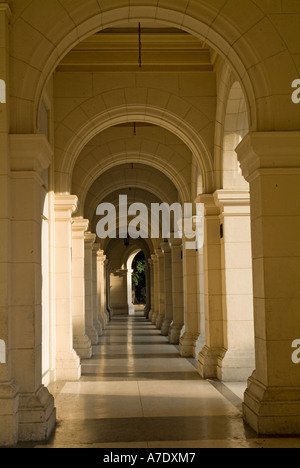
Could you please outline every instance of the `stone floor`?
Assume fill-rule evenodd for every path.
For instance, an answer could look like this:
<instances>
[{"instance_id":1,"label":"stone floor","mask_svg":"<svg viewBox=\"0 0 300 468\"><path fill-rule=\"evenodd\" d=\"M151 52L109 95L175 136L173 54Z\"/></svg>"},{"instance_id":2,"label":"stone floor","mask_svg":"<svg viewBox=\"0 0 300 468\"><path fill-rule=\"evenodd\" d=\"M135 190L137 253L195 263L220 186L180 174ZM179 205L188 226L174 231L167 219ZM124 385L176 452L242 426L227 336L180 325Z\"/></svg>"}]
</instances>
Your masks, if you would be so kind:
<instances>
[{"instance_id":1,"label":"stone floor","mask_svg":"<svg viewBox=\"0 0 300 468\"><path fill-rule=\"evenodd\" d=\"M94 347L95 356L91 359L82 362L82 379L78 382L68 382L56 384L50 390L55 396L58 423L55 433L46 444L20 444L20 447L61 448L243 448L300 447L300 438L260 438L248 427L243 423L241 415L242 399L246 384L213 382L201 380L196 370L194 361L181 358L177 347L169 345L166 338L161 336L153 325L138 314L133 317L115 318L109 325L99 345Z\"/></svg>"}]
</instances>

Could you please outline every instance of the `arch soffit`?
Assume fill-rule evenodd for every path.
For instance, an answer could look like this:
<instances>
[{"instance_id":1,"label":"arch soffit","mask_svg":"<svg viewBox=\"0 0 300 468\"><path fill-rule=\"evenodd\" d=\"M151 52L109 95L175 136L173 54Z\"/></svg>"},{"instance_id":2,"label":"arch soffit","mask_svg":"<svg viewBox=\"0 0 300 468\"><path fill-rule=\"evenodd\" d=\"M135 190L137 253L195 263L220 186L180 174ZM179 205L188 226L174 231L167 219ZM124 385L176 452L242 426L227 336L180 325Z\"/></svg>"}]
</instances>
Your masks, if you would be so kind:
<instances>
[{"instance_id":1,"label":"arch soffit","mask_svg":"<svg viewBox=\"0 0 300 468\"><path fill-rule=\"evenodd\" d=\"M118 190L121 191L125 189L132 188L133 186L131 182L121 184L118 182L106 187L99 197L95 195L91 197L93 201L89 201L89 210L86 210L86 206L79 207L80 211L80 215L84 214L87 219L93 220L98 206L101 202L103 200ZM135 184L135 188L143 189L148 192L155 196L160 200L170 205L175 202L170 197L170 196L163 191L159 190L155 184L148 184L146 186L144 181Z\"/></svg>"},{"instance_id":2,"label":"arch soffit","mask_svg":"<svg viewBox=\"0 0 300 468\"><path fill-rule=\"evenodd\" d=\"M109 170L127 163L138 164L142 164L156 169L164 174L173 184L178 191L178 192L183 204L190 201L190 191L187 182L181 174L177 172L171 165L167 166L160 158L151 154L143 153L144 154L138 153L135 155L131 153L129 158L127 153L121 153L117 155L112 155L112 158L107 158L107 162L96 168L92 168L83 180L79 192L77 194L79 199L84 206L89 191L96 180L106 173ZM72 193L76 193L72 189Z\"/></svg>"},{"instance_id":3,"label":"arch soffit","mask_svg":"<svg viewBox=\"0 0 300 468\"><path fill-rule=\"evenodd\" d=\"M248 101L255 104L251 108L251 120L256 128L255 101L254 89L246 67L236 51L234 45L239 38L239 49L243 46L255 63L260 63L255 49L250 47L237 27L229 23L226 17L222 18L222 28L218 31L213 22L218 16L220 10L207 4L201 6L201 21L198 12L191 6L189 11L185 8L179 7L177 11L175 2L171 8L160 7L159 3L154 6L137 5L129 7L128 2L124 0L124 7L112 8L101 6L102 10L95 13L88 19L78 12L76 16L75 27L66 34L55 34L60 40L55 46L51 40L52 47L43 63L36 64L32 67L41 71L35 80L36 86L32 87L32 79L29 68L23 80L23 89L32 89L33 95L30 100L34 103L35 113L34 118L36 123L39 105L41 101L44 87L55 70L62 58L76 46L79 42L101 30L111 27L115 27L125 22L141 22L156 21L165 25L181 29L203 40L213 48L222 56L226 58L243 84ZM262 82L265 88L265 95L269 95L266 79L262 76ZM38 47L34 57L36 61L42 56L41 51ZM261 20L265 14L261 11ZM72 17L71 11L68 16Z\"/></svg>"},{"instance_id":4,"label":"arch soffit","mask_svg":"<svg viewBox=\"0 0 300 468\"><path fill-rule=\"evenodd\" d=\"M207 191L212 189L212 184L213 162L209 151L196 129L174 114L165 110L150 106L120 106L102 113L96 116L81 127L79 131L72 138L69 143L68 147L62 156L62 165L58 172L62 175L62 179L58 183L57 192L65 192L70 190L71 178L74 168L77 159L84 147L98 134L111 127L129 122L145 123L145 122L160 126L168 130L180 138L193 154L198 164L203 177L204 185Z\"/></svg>"}]
</instances>

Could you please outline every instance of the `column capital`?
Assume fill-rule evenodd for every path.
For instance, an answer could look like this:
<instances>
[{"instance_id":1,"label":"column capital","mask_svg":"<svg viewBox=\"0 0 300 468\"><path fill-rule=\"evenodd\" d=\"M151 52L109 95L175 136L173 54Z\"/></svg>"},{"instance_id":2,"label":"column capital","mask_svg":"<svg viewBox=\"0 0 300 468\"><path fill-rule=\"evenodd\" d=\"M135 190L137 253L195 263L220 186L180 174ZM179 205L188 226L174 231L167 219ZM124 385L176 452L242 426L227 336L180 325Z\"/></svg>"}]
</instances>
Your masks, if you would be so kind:
<instances>
[{"instance_id":1,"label":"column capital","mask_svg":"<svg viewBox=\"0 0 300 468\"><path fill-rule=\"evenodd\" d=\"M76 217L78 218L72 218L72 231L73 237L78 237L76 236L83 237L85 232L87 231L89 224L89 220L85 219L81 217Z\"/></svg>"},{"instance_id":2,"label":"column capital","mask_svg":"<svg viewBox=\"0 0 300 468\"><path fill-rule=\"evenodd\" d=\"M216 205L216 203L215 198L213 193L209 194L203 194L198 197L200 202L204 204L204 208L205 216L218 217L220 214L220 207Z\"/></svg>"},{"instance_id":3,"label":"column capital","mask_svg":"<svg viewBox=\"0 0 300 468\"><path fill-rule=\"evenodd\" d=\"M250 216L250 190L217 190L214 194L214 199L216 204L220 209L221 213L225 215L245 215Z\"/></svg>"},{"instance_id":4,"label":"column capital","mask_svg":"<svg viewBox=\"0 0 300 468\"><path fill-rule=\"evenodd\" d=\"M28 171L41 173L44 170L50 166L53 154L53 151L45 135L41 134L29 134L27 135L20 134L16 135L9 135L9 143L11 159L11 165L12 171L19 171L28 172Z\"/></svg>"},{"instance_id":5,"label":"column capital","mask_svg":"<svg viewBox=\"0 0 300 468\"><path fill-rule=\"evenodd\" d=\"M56 194L54 198L54 209L56 217L55 219L58 220L64 220L67 218L71 218L72 214L75 213L78 207L78 200L77 196L65 194Z\"/></svg>"},{"instance_id":6,"label":"column capital","mask_svg":"<svg viewBox=\"0 0 300 468\"><path fill-rule=\"evenodd\" d=\"M96 235L91 233L92 232L86 232L84 236L85 246L92 249L92 248L94 244L96 239Z\"/></svg>"},{"instance_id":7,"label":"column capital","mask_svg":"<svg viewBox=\"0 0 300 468\"><path fill-rule=\"evenodd\" d=\"M107 259L106 255L105 255L103 250L98 250L97 255L99 263L100 262L101 262L105 263L107 260Z\"/></svg>"},{"instance_id":8,"label":"column capital","mask_svg":"<svg viewBox=\"0 0 300 468\"><path fill-rule=\"evenodd\" d=\"M171 249L177 247L182 247L183 242L182 239L183 238L173 238L169 239L169 244L171 248Z\"/></svg>"},{"instance_id":9,"label":"column capital","mask_svg":"<svg viewBox=\"0 0 300 468\"><path fill-rule=\"evenodd\" d=\"M163 242L159 245L161 245L161 249L163 254L166 254L171 253L171 249L169 243L170 242Z\"/></svg>"},{"instance_id":10,"label":"column capital","mask_svg":"<svg viewBox=\"0 0 300 468\"><path fill-rule=\"evenodd\" d=\"M295 173L295 169L300 170L300 154L299 150L300 144L300 131L293 132L250 132L242 141L238 146L236 150L243 174L247 181L250 182L262 174L283 174Z\"/></svg>"},{"instance_id":11,"label":"column capital","mask_svg":"<svg viewBox=\"0 0 300 468\"><path fill-rule=\"evenodd\" d=\"M158 258L156 254L151 255L151 258L153 262L153 264L158 263Z\"/></svg>"},{"instance_id":12,"label":"column capital","mask_svg":"<svg viewBox=\"0 0 300 468\"><path fill-rule=\"evenodd\" d=\"M156 255L158 260L163 257L163 252L161 248L157 249L156 248L155 253Z\"/></svg>"}]
</instances>

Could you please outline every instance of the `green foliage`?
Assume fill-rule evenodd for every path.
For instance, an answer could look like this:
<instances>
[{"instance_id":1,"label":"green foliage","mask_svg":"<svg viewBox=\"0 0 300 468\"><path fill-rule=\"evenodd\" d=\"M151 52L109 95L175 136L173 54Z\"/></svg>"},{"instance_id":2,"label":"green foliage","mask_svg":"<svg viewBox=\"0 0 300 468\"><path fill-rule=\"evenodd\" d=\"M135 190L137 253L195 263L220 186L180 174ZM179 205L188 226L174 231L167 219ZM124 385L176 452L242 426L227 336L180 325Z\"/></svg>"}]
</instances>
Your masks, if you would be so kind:
<instances>
[{"instance_id":1,"label":"green foliage","mask_svg":"<svg viewBox=\"0 0 300 468\"><path fill-rule=\"evenodd\" d=\"M144 280L144 276L146 263L145 260L139 260L135 263L134 268L134 270L132 275L132 279L133 285L138 286L140 282Z\"/></svg>"}]
</instances>

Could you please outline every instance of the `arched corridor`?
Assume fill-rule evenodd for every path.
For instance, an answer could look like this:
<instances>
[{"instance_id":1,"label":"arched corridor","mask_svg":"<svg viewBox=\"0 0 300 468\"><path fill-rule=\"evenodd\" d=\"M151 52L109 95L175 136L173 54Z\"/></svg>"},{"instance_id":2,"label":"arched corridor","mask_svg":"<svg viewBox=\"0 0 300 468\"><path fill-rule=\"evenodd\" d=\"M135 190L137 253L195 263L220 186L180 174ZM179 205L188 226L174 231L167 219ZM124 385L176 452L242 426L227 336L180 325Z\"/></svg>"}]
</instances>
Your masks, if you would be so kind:
<instances>
[{"instance_id":1,"label":"arched corridor","mask_svg":"<svg viewBox=\"0 0 300 468\"><path fill-rule=\"evenodd\" d=\"M299 8L283 0L278 7L258 1L160 0L96 0L10 1L0 2L0 190L1 199L0 222L0 446L23 444L54 446L114 444L185 444L257 447L272 444L257 435L300 435L300 373L292 354L299 327L299 151L300 143L299 108L293 101L291 84L300 73L298 61ZM133 261L142 252L141 270L144 282L138 298L134 296ZM74 435L76 424L87 437L79 443Z\"/></svg>"}]
</instances>

